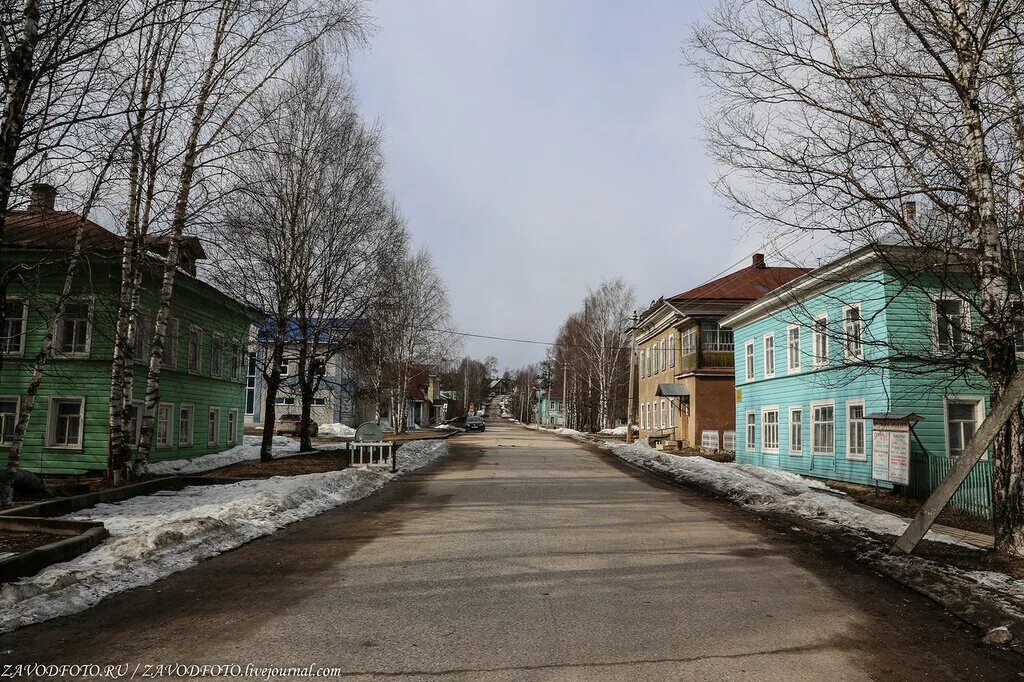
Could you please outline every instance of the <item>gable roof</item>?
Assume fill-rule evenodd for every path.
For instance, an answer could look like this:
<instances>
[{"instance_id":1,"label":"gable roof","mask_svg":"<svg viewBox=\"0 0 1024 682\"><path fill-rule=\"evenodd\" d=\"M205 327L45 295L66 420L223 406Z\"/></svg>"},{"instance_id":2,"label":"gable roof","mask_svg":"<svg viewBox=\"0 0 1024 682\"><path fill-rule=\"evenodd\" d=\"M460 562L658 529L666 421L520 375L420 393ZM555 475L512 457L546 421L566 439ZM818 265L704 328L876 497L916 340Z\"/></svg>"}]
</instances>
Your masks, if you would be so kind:
<instances>
[{"instance_id":1,"label":"gable roof","mask_svg":"<svg viewBox=\"0 0 1024 682\"><path fill-rule=\"evenodd\" d=\"M4 248L33 250L44 249L69 250L73 248L80 215L69 211L12 211L7 213L4 231ZM122 249L124 239L86 218L83 230L83 251L118 252Z\"/></svg>"},{"instance_id":2,"label":"gable roof","mask_svg":"<svg viewBox=\"0 0 1024 682\"><path fill-rule=\"evenodd\" d=\"M808 272L809 268L793 267L770 267L763 265L763 260L761 265L754 264L726 275L674 296L667 300L673 303L696 301L747 302L756 300L773 290Z\"/></svg>"}]
</instances>

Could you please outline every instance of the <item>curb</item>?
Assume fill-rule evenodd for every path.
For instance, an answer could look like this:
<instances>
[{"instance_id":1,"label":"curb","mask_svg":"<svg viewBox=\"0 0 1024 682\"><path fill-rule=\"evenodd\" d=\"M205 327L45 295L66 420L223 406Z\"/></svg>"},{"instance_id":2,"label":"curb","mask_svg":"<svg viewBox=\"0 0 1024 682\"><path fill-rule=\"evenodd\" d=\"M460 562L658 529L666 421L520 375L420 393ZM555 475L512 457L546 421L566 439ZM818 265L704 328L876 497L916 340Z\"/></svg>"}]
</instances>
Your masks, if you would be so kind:
<instances>
[{"instance_id":1,"label":"curb","mask_svg":"<svg viewBox=\"0 0 1024 682\"><path fill-rule=\"evenodd\" d=\"M47 532L70 536L52 543L0 560L0 583L10 582L17 579L35 574L47 566L72 559L94 548L110 535L103 523L99 522L41 518L36 516L13 516L8 514L0 517L0 530L7 530L31 532Z\"/></svg>"}]
</instances>

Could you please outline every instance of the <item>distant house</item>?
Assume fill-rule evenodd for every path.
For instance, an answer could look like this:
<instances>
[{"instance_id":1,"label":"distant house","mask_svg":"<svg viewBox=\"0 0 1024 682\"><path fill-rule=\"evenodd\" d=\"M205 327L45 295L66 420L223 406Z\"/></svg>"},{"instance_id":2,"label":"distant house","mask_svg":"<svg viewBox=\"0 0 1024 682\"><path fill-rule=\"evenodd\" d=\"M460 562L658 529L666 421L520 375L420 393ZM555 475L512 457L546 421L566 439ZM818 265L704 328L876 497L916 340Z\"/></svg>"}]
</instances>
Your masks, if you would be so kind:
<instances>
[{"instance_id":1,"label":"distant house","mask_svg":"<svg viewBox=\"0 0 1024 682\"><path fill-rule=\"evenodd\" d=\"M311 419L318 424L339 423L354 427L360 418L357 401L358 387L352 369L352 359L347 352L329 352L314 346L315 361L318 365L318 386L314 393L311 409ZM245 425L254 427L262 425L267 391L264 370L270 360L272 345L264 324L253 326L251 333L252 341L246 364ZM282 380L275 399L277 415L299 412L302 407L298 373L298 363L301 334L296 323L291 323L288 328L281 371ZM329 332L320 330L325 339Z\"/></svg>"},{"instance_id":2,"label":"distant house","mask_svg":"<svg viewBox=\"0 0 1024 682\"><path fill-rule=\"evenodd\" d=\"M639 379L638 406L640 437L649 440L662 440L674 446L697 446L732 449L735 436L733 332L721 319L808 271L801 268L767 266L762 254L755 254L750 266L669 298L656 301L640 316L634 336Z\"/></svg>"},{"instance_id":3,"label":"distant house","mask_svg":"<svg viewBox=\"0 0 1024 682\"><path fill-rule=\"evenodd\" d=\"M54 356L49 363L29 425L21 465L24 469L49 474L84 474L108 469L108 416L114 327L121 273L122 238L91 221L85 221L82 250L87 262L79 271L72 297L58 323ZM244 380L243 355L252 315L245 306L195 277L195 263L206 256L195 238L182 242L162 371L152 461L188 458L228 449L241 442ZM3 328L0 333L4 362L0 383L0 431L4 443L10 443L22 398L30 378L32 358L40 347L56 298L61 290L80 215L55 209L56 189L48 185L34 185L28 210L8 212L1 257L6 268L20 267L20 275L11 279ZM145 368L150 352L149 336L162 267L155 257L150 268L144 269L137 340L131 441L137 443L145 388ZM166 253L166 241L158 237L150 241L151 252Z\"/></svg>"},{"instance_id":4,"label":"distant house","mask_svg":"<svg viewBox=\"0 0 1024 682\"><path fill-rule=\"evenodd\" d=\"M938 360L957 353L962 343L961 330L981 321L971 319L974 306L962 296L976 289L965 274L952 292L948 278L914 272L912 286L898 264L911 262L920 251L900 246L868 245L795 280L721 321L734 329L737 368L735 417L741 426L737 438L737 460L823 478L888 488L895 486L920 495L930 492L947 472L985 416L990 402L987 387L982 378L945 368ZM952 501L952 505L983 516L991 513L991 462L980 461Z\"/></svg>"}]
</instances>

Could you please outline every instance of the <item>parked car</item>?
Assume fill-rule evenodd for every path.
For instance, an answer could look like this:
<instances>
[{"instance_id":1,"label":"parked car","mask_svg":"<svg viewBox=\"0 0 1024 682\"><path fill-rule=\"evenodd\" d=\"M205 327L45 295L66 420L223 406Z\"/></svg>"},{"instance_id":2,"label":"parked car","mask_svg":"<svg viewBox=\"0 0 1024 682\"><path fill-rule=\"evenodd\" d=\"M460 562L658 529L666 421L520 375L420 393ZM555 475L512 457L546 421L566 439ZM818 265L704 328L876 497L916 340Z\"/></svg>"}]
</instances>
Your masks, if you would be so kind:
<instances>
[{"instance_id":1,"label":"parked car","mask_svg":"<svg viewBox=\"0 0 1024 682\"><path fill-rule=\"evenodd\" d=\"M485 422L483 418L479 416L473 415L466 418L466 430L469 431L477 430L482 432L485 431Z\"/></svg>"},{"instance_id":2,"label":"parked car","mask_svg":"<svg viewBox=\"0 0 1024 682\"><path fill-rule=\"evenodd\" d=\"M301 415L297 414L284 414L275 421L275 433L279 435L291 435L298 436L300 433ZM316 422L310 421L309 426L309 434L312 438L318 435L319 426Z\"/></svg>"}]
</instances>

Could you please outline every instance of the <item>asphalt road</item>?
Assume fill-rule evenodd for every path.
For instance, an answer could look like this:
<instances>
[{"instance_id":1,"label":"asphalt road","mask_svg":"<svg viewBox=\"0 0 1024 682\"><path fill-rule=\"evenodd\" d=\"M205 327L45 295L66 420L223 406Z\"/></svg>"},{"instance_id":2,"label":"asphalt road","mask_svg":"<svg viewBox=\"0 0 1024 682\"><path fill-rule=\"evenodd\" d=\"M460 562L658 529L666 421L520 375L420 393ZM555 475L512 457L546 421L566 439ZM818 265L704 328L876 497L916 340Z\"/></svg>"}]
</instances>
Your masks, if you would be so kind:
<instances>
[{"instance_id":1,"label":"asphalt road","mask_svg":"<svg viewBox=\"0 0 1024 682\"><path fill-rule=\"evenodd\" d=\"M978 645L977 634L932 603L862 569L847 566L812 544L796 539L725 503L672 487L576 443L516 427L492 424L486 432L453 439L453 457L391 486L376 497L295 525L145 588L115 597L84 613L20 630L0 639L4 662L219 663L340 666L350 676L462 679L759 679L1017 679L1024 667L1018 655Z\"/></svg>"}]
</instances>

